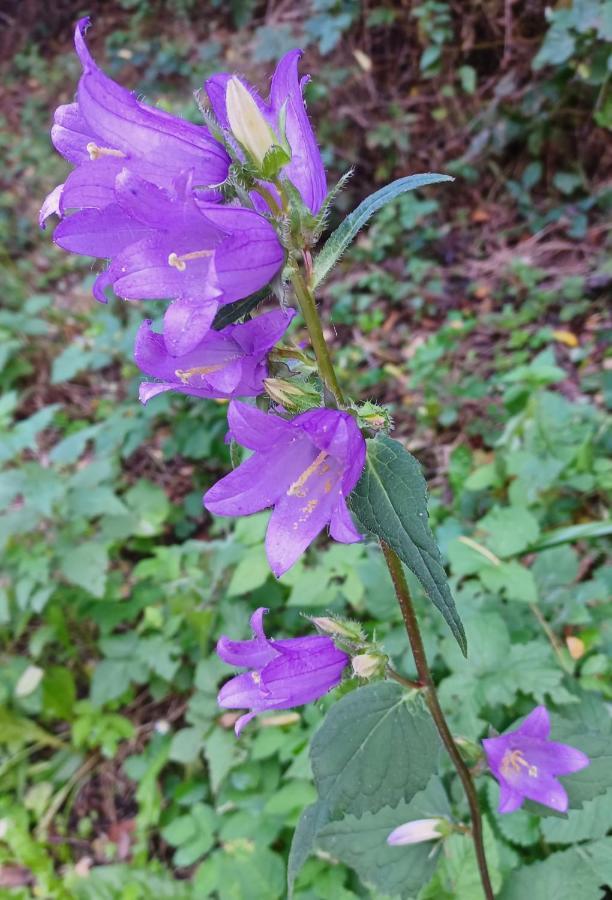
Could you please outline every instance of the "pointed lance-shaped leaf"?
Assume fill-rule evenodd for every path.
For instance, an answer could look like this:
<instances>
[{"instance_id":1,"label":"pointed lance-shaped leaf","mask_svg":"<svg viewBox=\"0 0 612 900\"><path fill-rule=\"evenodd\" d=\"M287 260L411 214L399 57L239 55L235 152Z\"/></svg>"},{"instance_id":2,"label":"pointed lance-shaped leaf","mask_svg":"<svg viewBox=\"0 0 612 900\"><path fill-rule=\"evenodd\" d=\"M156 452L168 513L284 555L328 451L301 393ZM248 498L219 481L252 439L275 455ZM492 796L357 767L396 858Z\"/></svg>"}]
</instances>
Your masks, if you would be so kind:
<instances>
[{"instance_id":1,"label":"pointed lance-shaped leaf","mask_svg":"<svg viewBox=\"0 0 612 900\"><path fill-rule=\"evenodd\" d=\"M398 179L389 184L367 197L342 223L330 236L316 258L311 286L315 287L323 281L357 234L368 221L372 215L388 203L405 192L434 183L454 180L451 176L435 173L421 173Z\"/></svg>"}]
</instances>

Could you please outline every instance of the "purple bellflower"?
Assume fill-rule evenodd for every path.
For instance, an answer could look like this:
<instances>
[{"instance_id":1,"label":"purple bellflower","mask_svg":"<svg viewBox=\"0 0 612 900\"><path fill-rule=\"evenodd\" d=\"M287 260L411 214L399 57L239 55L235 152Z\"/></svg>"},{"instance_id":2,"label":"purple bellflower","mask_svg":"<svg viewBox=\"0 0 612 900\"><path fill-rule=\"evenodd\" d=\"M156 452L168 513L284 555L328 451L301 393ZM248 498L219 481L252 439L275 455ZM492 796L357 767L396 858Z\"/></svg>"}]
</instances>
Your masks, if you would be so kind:
<instances>
[{"instance_id":1,"label":"purple bellflower","mask_svg":"<svg viewBox=\"0 0 612 900\"><path fill-rule=\"evenodd\" d=\"M256 396L264 391L263 382L268 373L266 361L267 354L278 340L282 338L294 315L294 311L274 310L242 324L233 324L219 331L210 330L193 350L181 356L170 356L162 335L151 331L151 320L144 320L136 336L134 355L136 363L143 372L160 380L140 384L139 399L145 403L154 396L169 390L204 398L230 399L241 396Z\"/></svg>"},{"instance_id":2,"label":"purple bellflower","mask_svg":"<svg viewBox=\"0 0 612 900\"><path fill-rule=\"evenodd\" d=\"M267 284L283 264L284 251L272 226L256 211L199 200L193 194L191 173L175 180L172 194L139 177L126 168L118 173L111 189L113 200L100 208L82 209L63 219L55 229L54 241L65 250L101 258L111 258L111 266L96 279L94 295L104 302L104 289L111 284L117 295L126 299L174 299L165 316L164 338L169 352L177 356L192 351L208 330L219 306L247 296ZM64 192L71 196L68 182Z\"/></svg>"},{"instance_id":3,"label":"purple bellflower","mask_svg":"<svg viewBox=\"0 0 612 900\"><path fill-rule=\"evenodd\" d=\"M193 173L194 184L203 189L220 184L226 179L230 161L225 149L214 139L205 126L192 124L168 113L140 102L133 94L116 83L97 67L83 38L91 20L83 17L75 28L75 48L84 70L78 84L77 101L57 108L51 133L52 142L59 153L78 168L69 176L65 185L58 186L47 198L41 211L41 227L51 213L63 214L70 206L99 208L109 202L116 176L125 168L160 187L171 188L174 180L182 172L188 170Z\"/></svg>"},{"instance_id":4,"label":"purple bellflower","mask_svg":"<svg viewBox=\"0 0 612 900\"><path fill-rule=\"evenodd\" d=\"M518 729L499 736L482 740L490 769L500 785L499 813L511 813L520 808L524 800L528 799L562 812L566 812L568 805L567 793L555 776L566 775L580 770L591 764L587 755L571 746L549 740L550 720L547 708L538 705L525 719Z\"/></svg>"},{"instance_id":5,"label":"purple bellflower","mask_svg":"<svg viewBox=\"0 0 612 900\"><path fill-rule=\"evenodd\" d=\"M255 453L212 487L204 496L204 506L213 514L237 516L248 515L274 505L266 536L266 552L273 573L278 578L291 567L328 522L331 538L343 543L352 543L363 539L356 530L346 504L346 498L357 483L365 463L365 440L350 413L329 409L312 409L289 421L233 400L228 411L229 430L234 439Z\"/></svg>"},{"instance_id":6,"label":"purple bellflower","mask_svg":"<svg viewBox=\"0 0 612 900\"><path fill-rule=\"evenodd\" d=\"M326 177L317 143L307 114L302 94L303 87L308 82L308 76L298 79L298 64L302 54L302 50L294 49L285 54L278 64L272 79L268 102L264 101L252 86L240 79L255 101L259 110L276 138L276 143L280 145L283 139L281 132L284 119L284 133L291 152L291 161L283 168L283 172L299 192L305 204L314 215L319 211L327 192ZM219 122L225 129L230 130L227 108L227 94L228 84L234 76L227 73L212 75L205 85L212 108Z\"/></svg>"},{"instance_id":7,"label":"purple bellflower","mask_svg":"<svg viewBox=\"0 0 612 900\"><path fill-rule=\"evenodd\" d=\"M287 709L313 702L339 684L344 669L350 661L348 656L337 648L331 638L324 636L312 636L274 640L267 638L263 629L263 618L268 609L258 608L252 616L250 622L254 637L247 641L233 641L223 635L218 641L217 654L226 663L252 670L234 677L223 686L218 696L218 704L223 708L251 710L237 719L235 731L238 736L246 724L259 713L269 710Z\"/></svg>"}]
</instances>

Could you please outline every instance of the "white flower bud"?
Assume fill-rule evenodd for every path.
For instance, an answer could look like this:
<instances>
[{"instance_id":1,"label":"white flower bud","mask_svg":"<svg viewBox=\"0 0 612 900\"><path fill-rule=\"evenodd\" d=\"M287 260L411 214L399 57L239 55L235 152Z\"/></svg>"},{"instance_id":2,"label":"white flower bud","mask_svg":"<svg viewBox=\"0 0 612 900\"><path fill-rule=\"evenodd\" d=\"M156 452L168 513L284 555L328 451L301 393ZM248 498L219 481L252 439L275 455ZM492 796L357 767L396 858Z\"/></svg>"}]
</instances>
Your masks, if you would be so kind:
<instances>
[{"instance_id":1,"label":"white flower bud","mask_svg":"<svg viewBox=\"0 0 612 900\"><path fill-rule=\"evenodd\" d=\"M387 838L388 845L396 846L413 844L435 840L439 840L442 836L442 832L439 827L445 822L442 818L429 818L410 821L400 826L391 832Z\"/></svg>"},{"instance_id":2,"label":"white flower bud","mask_svg":"<svg viewBox=\"0 0 612 900\"><path fill-rule=\"evenodd\" d=\"M353 673L357 676L364 679L369 679L375 676L383 673L386 665L386 657L379 654L364 653L352 657L352 663Z\"/></svg>"},{"instance_id":3,"label":"white flower bud","mask_svg":"<svg viewBox=\"0 0 612 900\"><path fill-rule=\"evenodd\" d=\"M233 77L228 81L226 93L226 104L227 114L231 130L236 138L260 166L268 150L279 142L263 116L251 94L237 77Z\"/></svg>"}]
</instances>

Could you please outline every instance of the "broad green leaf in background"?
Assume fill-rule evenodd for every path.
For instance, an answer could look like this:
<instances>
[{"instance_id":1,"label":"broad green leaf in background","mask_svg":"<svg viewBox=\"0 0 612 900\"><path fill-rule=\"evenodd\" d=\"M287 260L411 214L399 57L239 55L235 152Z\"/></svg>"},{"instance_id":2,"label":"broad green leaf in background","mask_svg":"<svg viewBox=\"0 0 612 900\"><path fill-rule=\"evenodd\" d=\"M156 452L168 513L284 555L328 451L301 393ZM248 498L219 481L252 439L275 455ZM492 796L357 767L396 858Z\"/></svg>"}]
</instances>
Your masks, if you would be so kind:
<instances>
[{"instance_id":1,"label":"broad green leaf in background","mask_svg":"<svg viewBox=\"0 0 612 900\"><path fill-rule=\"evenodd\" d=\"M427 488L419 463L400 443L384 435L367 441L367 459L364 471L348 502L362 528L378 536L395 551L402 561L417 577L431 600L444 617L464 654L467 648L465 633L450 590L438 547L428 524L427 499Z\"/></svg>"},{"instance_id":2,"label":"broad green leaf in background","mask_svg":"<svg viewBox=\"0 0 612 900\"><path fill-rule=\"evenodd\" d=\"M402 798L408 801L425 786L436 768L440 742L435 726L420 694L407 692L395 682L380 682L365 686L350 693L333 706L311 743L311 758L313 774L319 793L333 814L373 812Z\"/></svg>"},{"instance_id":3,"label":"broad green leaf in background","mask_svg":"<svg viewBox=\"0 0 612 900\"><path fill-rule=\"evenodd\" d=\"M451 176L434 173L424 173L405 177L396 180L367 197L342 223L328 239L315 260L312 282L314 288L322 282L350 244L358 232L379 209L405 192L435 183L453 181Z\"/></svg>"},{"instance_id":4,"label":"broad green leaf in background","mask_svg":"<svg viewBox=\"0 0 612 900\"><path fill-rule=\"evenodd\" d=\"M63 550L60 559L60 569L68 581L88 591L95 597L102 598L105 588L107 571L109 562L107 548L99 542L87 541L76 547Z\"/></svg>"},{"instance_id":5,"label":"broad green leaf in background","mask_svg":"<svg viewBox=\"0 0 612 900\"><path fill-rule=\"evenodd\" d=\"M401 801L408 803L418 791L423 790L437 769L440 743L434 724L419 693L408 693L394 682L378 682L354 690L334 705L311 743L311 763L319 800L304 811L294 835L289 861L288 874L290 889L297 874L315 846L317 834L326 825L347 815L361 816L365 813L375 813L386 806L392 806Z\"/></svg>"},{"instance_id":6,"label":"broad green leaf in background","mask_svg":"<svg viewBox=\"0 0 612 900\"><path fill-rule=\"evenodd\" d=\"M514 870L505 881L499 900L552 900L600 900L604 895L603 886L612 882L612 836L598 841L580 844L567 850L550 855L546 860Z\"/></svg>"},{"instance_id":7,"label":"broad green leaf in background","mask_svg":"<svg viewBox=\"0 0 612 900\"><path fill-rule=\"evenodd\" d=\"M421 818L448 817L450 812L446 795L438 776L433 776L425 789L417 793L409 803L403 801L393 806L386 806L374 813L367 812L360 816L349 815L340 820L329 823L317 835L316 846L353 868L359 875L364 884L386 894L412 897L430 878L438 861L434 843L427 842L410 846L391 847L387 843L387 838L393 829L406 822Z\"/></svg>"}]
</instances>

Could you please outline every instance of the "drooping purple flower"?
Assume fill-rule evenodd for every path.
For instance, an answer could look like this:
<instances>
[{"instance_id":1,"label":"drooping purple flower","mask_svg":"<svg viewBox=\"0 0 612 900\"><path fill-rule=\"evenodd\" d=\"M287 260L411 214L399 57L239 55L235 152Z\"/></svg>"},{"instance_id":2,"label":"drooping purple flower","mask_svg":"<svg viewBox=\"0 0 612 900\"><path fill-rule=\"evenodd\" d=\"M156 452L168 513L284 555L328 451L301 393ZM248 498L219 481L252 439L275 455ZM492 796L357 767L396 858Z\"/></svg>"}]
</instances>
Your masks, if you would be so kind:
<instances>
[{"instance_id":1,"label":"drooping purple flower","mask_svg":"<svg viewBox=\"0 0 612 900\"><path fill-rule=\"evenodd\" d=\"M320 153L305 107L302 91L309 77L298 78L298 64L302 54L301 50L295 49L288 52L279 62L273 76L268 101L264 101L252 86L240 79L254 99L261 113L280 143L282 139L281 131L283 117L285 136L291 150L291 161L284 167L283 172L299 191L305 204L314 215L319 209L327 193L326 178ZM227 113L226 96L228 83L234 76L227 73L212 75L205 85L214 112L221 125L229 130L230 126Z\"/></svg>"},{"instance_id":2,"label":"drooping purple flower","mask_svg":"<svg viewBox=\"0 0 612 900\"><path fill-rule=\"evenodd\" d=\"M59 185L53 205L47 200L41 211L41 227L49 215L55 212L62 214L71 206L100 208L112 201L112 189L116 176L125 168L160 187L171 188L174 179L183 171L192 170L194 184L204 189L221 183L226 179L230 160L225 150L212 136L205 126L193 124L142 102L107 76L95 63L83 38L90 23L89 18L82 18L75 28L75 45L83 70L78 86L77 102L57 107L51 132L52 142L59 153L78 168L68 178L65 186Z\"/></svg>"},{"instance_id":3,"label":"drooping purple flower","mask_svg":"<svg viewBox=\"0 0 612 900\"><path fill-rule=\"evenodd\" d=\"M272 571L278 578L291 567L328 522L331 537L342 543L361 541L361 535L356 531L346 504L346 499L358 481L365 462L365 440L350 413L329 409L317 409L306 412L289 421L234 400L227 412L230 432L234 439L255 453L212 487L204 496L204 506L214 514L235 516L248 515L274 505L266 536L266 550Z\"/></svg>"},{"instance_id":4,"label":"drooping purple flower","mask_svg":"<svg viewBox=\"0 0 612 900\"><path fill-rule=\"evenodd\" d=\"M490 769L500 785L499 813L510 813L518 810L526 798L564 813L569 805L566 791L556 776L569 774L581 770L590 764L590 760L583 752L568 745L550 741L550 718L545 706L537 706L525 719L519 728L494 738L483 739L483 744Z\"/></svg>"},{"instance_id":5,"label":"drooping purple flower","mask_svg":"<svg viewBox=\"0 0 612 900\"><path fill-rule=\"evenodd\" d=\"M158 187L123 168L116 177L112 188L113 200L103 207L82 209L64 218L55 229L54 242L68 251L112 260L109 268L96 278L93 294L104 301L104 289L111 284L117 295L129 299L175 299L166 312L164 334L167 350L177 356L189 352L197 345L209 328L219 305L245 297L266 285L283 263L284 251L272 226L260 215L252 210L199 200L193 193L191 172L176 179L171 192ZM67 182L64 193L70 203L70 187Z\"/></svg>"},{"instance_id":6,"label":"drooping purple flower","mask_svg":"<svg viewBox=\"0 0 612 900\"><path fill-rule=\"evenodd\" d=\"M231 398L241 396L256 396L264 391L263 381L267 376L266 355L283 335L295 314L293 310L274 310L242 324L233 324L219 331L210 330L193 350L181 356L170 356L162 335L151 331L151 320L144 320L136 336L134 355L136 363L143 372L160 380L153 382L142 382L138 395L143 403L163 392L170 390L203 398Z\"/></svg>"},{"instance_id":7,"label":"drooping purple flower","mask_svg":"<svg viewBox=\"0 0 612 900\"><path fill-rule=\"evenodd\" d=\"M217 654L224 662L251 670L233 678L222 687L218 697L218 704L223 708L251 710L236 721L235 729L237 736L254 716L268 710L287 709L313 702L339 684L344 669L350 661L348 656L337 648L331 638L324 636L312 636L274 640L267 638L263 628L263 618L268 609L258 608L252 616L250 622L254 637L246 641L233 641L223 635L218 641Z\"/></svg>"}]
</instances>

